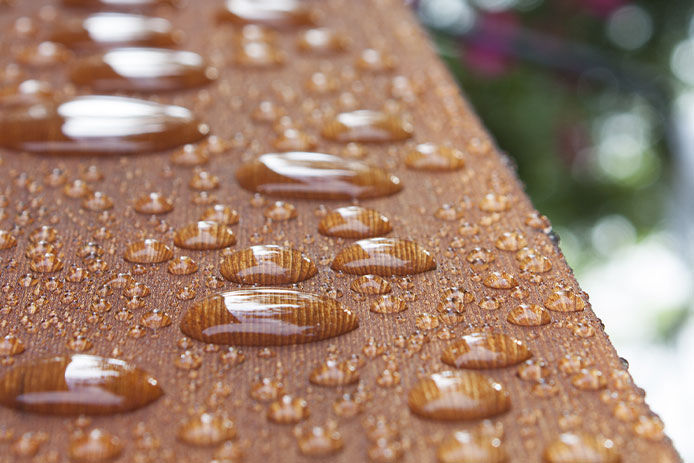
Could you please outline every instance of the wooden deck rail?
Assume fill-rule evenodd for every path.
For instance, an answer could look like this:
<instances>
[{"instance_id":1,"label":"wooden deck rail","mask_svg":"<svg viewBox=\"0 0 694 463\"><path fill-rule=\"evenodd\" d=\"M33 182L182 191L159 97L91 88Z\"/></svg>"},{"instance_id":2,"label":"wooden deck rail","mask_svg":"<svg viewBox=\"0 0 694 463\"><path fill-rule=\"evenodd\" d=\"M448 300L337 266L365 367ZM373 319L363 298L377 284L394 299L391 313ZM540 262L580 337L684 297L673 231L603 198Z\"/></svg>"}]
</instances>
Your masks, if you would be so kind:
<instances>
[{"instance_id":1,"label":"wooden deck rail","mask_svg":"<svg viewBox=\"0 0 694 463\"><path fill-rule=\"evenodd\" d=\"M121 12L145 14L162 20L91 18L92 32L77 33L83 17L129 2L0 0L0 67L0 405L0 462L122 461L133 462L285 461L375 462L674 462L681 461L611 343L562 255L547 220L534 210L508 160L495 146L406 5L397 0L274 1L289 9L267 12L242 0L216 0L160 1ZM51 103L93 93L128 96L189 108L205 126L199 126L179 109L141 105L117 109L115 99L82 99L51 119ZM212 67L196 65L195 57L112 54L109 59L87 58L112 46L137 44L195 51ZM187 63L179 75L153 79L117 76L119 59L136 74L164 59ZM123 38L132 24L146 25L144 36ZM45 81L45 86L19 83L29 78ZM374 211L333 209L358 205ZM286 151L326 153L267 155ZM80 129L102 138L88 140Z\"/></svg>"}]
</instances>

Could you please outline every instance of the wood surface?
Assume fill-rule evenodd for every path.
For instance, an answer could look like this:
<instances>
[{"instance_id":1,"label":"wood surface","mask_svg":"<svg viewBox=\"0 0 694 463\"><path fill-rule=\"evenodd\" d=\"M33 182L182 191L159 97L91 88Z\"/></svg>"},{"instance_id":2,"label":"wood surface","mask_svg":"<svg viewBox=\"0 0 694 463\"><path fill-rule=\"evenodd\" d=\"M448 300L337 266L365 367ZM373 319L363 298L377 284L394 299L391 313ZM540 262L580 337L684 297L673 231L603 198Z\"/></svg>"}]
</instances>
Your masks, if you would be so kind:
<instances>
[{"instance_id":1,"label":"wood surface","mask_svg":"<svg viewBox=\"0 0 694 463\"><path fill-rule=\"evenodd\" d=\"M276 44L285 56L284 63L265 70L241 66L235 56L238 26L215 21L222 0L188 0L178 7L161 6L146 12L169 20L183 33L179 48L200 53L220 72L216 82L204 88L139 97L188 107L230 148L199 167L219 177L219 187L203 194L188 186L195 168L171 162L172 150L163 153L91 157L39 156L0 148L0 227L16 237L16 246L0 251L0 336L12 334L23 342L25 351L0 359L0 377L14 367L49 357L82 353L121 359L155 377L164 393L157 401L131 412L108 416L58 417L0 407L0 461L68 461L68 448L80 440L78 430L100 429L120 438L105 445L122 462L210 462L221 445L197 446L187 444L182 425L201 412L225 413L233 422L223 424L249 462L295 462L317 460L300 452L292 424L277 424L268 420L268 404L251 398L250 389L260 377L280 379L286 393L305 400L310 414L304 424L323 426L333 419L345 445L336 454L318 458L330 462L361 462L375 456L372 424L381 414L399 434L403 462L436 461L436 450L453 431L479 429L481 420L443 421L419 417L409 409L408 394L426 374L456 369L440 361L444 349L466 334L487 330L520 339L535 359L543 359L557 394L543 398L532 393L533 383L519 379L517 366L476 370L506 387L511 410L493 417L485 426L503 430L501 441L510 462L537 462L561 432L580 432L612 439L622 462L680 462L667 436L644 432L638 417L653 419L642 402L643 393L624 373L627 363L619 357L566 263L546 222L538 218L509 161L496 147L435 52L430 41L407 6L397 0L331 0L310 2L319 25L335 29L349 39L346 52L323 55L302 52L297 45L300 27L276 31ZM174 246L174 231L199 220L204 211L217 202L239 211L239 223L231 226L236 238L235 251L259 244L275 244L299 250L316 264L318 275L294 286L305 291L334 297L359 317L359 328L340 336L313 343L269 347L243 346L225 357L219 349L185 337L178 324L189 307L217 293L245 287L223 279L218 266L224 251L184 249ZM297 219L269 222L262 212L276 197L264 202L239 186L235 173L241 164L261 154L276 152L274 126L251 117L262 101L271 101L316 140L315 152L344 155L345 144L320 135L335 112L362 109L387 110L412 122L411 140L364 144L365 161L400 177L403 189L391 196L359 200L287 199L296 207ZM407 309L397 314L373 313L369 308L379 296L356 294L349 286L356 277L331 270L332 259L355 240L321 235L317 229L323 215L334 208L357 204L378 211L391 221L390 237L413 240L432 254L436 269L404 277L387 277L396 296L406 300ZM111 310L96 312L91 303L99 288L118 273L137 271L123 256L130 242L152 237L168 245L176 256L191 256L200 268L190 275L169 274L166 263L143 266L145 272L131 276L151 290L129 320L121 321L116 316L127 304L119 288L106 298ZM45 40L60 23L85 12L44 1L0 2L1 71L16 60L13 50ZM55 228L64 266L58 273L33 273L25 255L32 231L45 224ZM453 171L411 170L404 161L417 144L431 142L456 148L464 154L464 168ZM365 363L359 370L360 383L328 388L308 382L312 371L332 353L341 361L357 353ZM55 168L62 168L70 181L85 177L90 187L111 197L115 207L105 212L93 212L44 180ZM520 304L544 305L558 282L578 292L576 298L549 304L579 312L550 310L551 322L537 327L509 323L506 315ZM519 232L527 243L552 262L546 273L521 272L515 253L498 249L496 241L504 232ZM462 287L473 296L448 334L423 314L435 314L447 287ZM579 355L606 378L603 390L587 390L574 386L582 382L562 372L559 361L567 354ZM89 94L89 89L69 84L70 61L50 68L22 67L25 77L45 79L62 95ZM76 283L75 267L87 268L79 252L91 240L100 244L108 268ZM157 191L173 198L173 211L155 217L135 212L136 198ZM369 398L360 414L350 418L336 415L332 402L359 387ZM370 70L358 58L365 48L379 49L389 57L386 69ZM321 94L311 91L307 80L319 70L337 81L336 89ZM142 326L144 315L155 309L165 312L172 322L154 330ZM34 456L17 456L26 432L43 433ZM13 25L20 16L30 17L35 31L20 36ZM614 413L618 401L636 404L634 417ZM493 262L467 257L478 247L492 250ZM56 292L47 290L49 277L56 277L64 286ZM369 359L369 337L384 353ZM517 289L495 289L488 286L502 287L509 278L517 280ZM29 272L38 280L35 286L22 286ZM417 331L424 333L408 345L407 338ZM73 299L62 297L68 289Z\"/></svg>"}]
</instances>

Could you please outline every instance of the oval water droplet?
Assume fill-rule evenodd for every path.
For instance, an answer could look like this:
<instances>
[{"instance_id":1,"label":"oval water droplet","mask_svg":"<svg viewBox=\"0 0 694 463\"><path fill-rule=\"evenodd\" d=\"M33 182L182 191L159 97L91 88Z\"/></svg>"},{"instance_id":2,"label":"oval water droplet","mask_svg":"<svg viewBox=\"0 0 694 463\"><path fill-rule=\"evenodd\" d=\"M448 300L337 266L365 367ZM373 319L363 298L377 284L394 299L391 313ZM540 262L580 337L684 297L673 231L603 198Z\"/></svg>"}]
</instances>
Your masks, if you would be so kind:
<instances>
[{"instance_id":1,"label":"oval water droplet","mask_svg":"<svg viewBox=\"0 0 694 463\"><path fill-rule=\"evenodd\" d=\"M232 230L225 225L209 221L198 221L177 230L174 235L174 243L177 247L194 250L209 250L220 249L234 245L236 242L236 237Z\"/></svg>"},{"instance_id":2,"label":"oval water droplet","mask_svg":"<svg viewBox=\"0 0 694 463\"><path fill-rule=\"evenodd\" d=\"M453 371L445 371L438 373L432 374L419 381L410 391L408 395L408 405L413 413L426 418L442 420L471 420L485 418L501 414L509 410L511 406L509 395L503 386L488 377L475 372L465 371L461 372Z\"/></svg>"},{"instance_id":3,"label":"oval water droplet","mask_svg":"<svg viewBox=\"0 0 694 463\"><path fill-rule=\"evenodd\" d=\"M249 24L256 24L282 29L314 25L315 21L315 13L303 2L295 0L266 0L262 1L244 0L227 0L223 9L218 12L218 19L240 25Z\"/></svg>"},{"instance_id":4,"label":"oval water droplet","mask_svg":"<svg viewBox=\"0 0 694 463\"><path fill-rule=\"evenodd\" d=\"M457 431L443 440L437 450L437 458L440 463L505 463L509 461L507 453L503 447L500 439L495 436L489 436L478 433L467 431Z\"/></svg>"},{"instance_id":5,"label":"oval water droplet","mask_svg":"<svg viewBox=\"0 0 694 463\"><path fill-rule=\"evenodd\" d=\"M361 294L385 294L392 291L392 286L387 280L377 275L366 274L359 277L352 281L350 288L354 291Z\"/></svg>"},{"instance_id":6,"label":"oval water droplet","mask_svg":"<svg viewBox=\"0 0 694 463\"><path fill-rule=\"evenodd\" d=\"M193 417L178 428L177 435L177 439L187 444L197 446L211 446L219 444L225 441L234 439L236 435L236 425L232 420L222 414L203 413Z\"/></svg>"},{"instance_id":7,"label":"oval water droplet","mask_svg":"<svg viewBox=\"0 0 694 463\"><path fill-rule=\"evenodd\" d=\"M135 242L129 245L124 255L124 259L129 262L141 264L161 263L173 258L173 251L165 244L155 239L147 239Z\"/></svg>"},{"instance_id":8,"label":"oval water droplet","mask_svg":"<svg viewBox=\"0 0 694 463\"><path fill-rule=\"evenodd\" d=\"M274 285L295 283L306 280L316 275L317 269L314 263L309 258L298 251L290 248L274 245L259 245L235 252L228 256L224 257L220 264L220 271L225 278L236 283L251 285Z\"/></svg>"},{"instance_id":9,"label":"oval water droplet","mask_svg":"<svg viewBox=\"0 0 694 463\"><path fill-rule=\"evenodd\" d=\"M551 322L551 317L548 311L539 305L533 304L520 304L509 312L507 316L507 321L518 326L540 326L545 325Z\"/></svg>"},{"instance_id":10,"label":"oval water droplet","mask_svg":"<svg viewBox=\"0 0 694 463\"><path fill-rule=\"evenodd\" d=\"M346 160L333 155L308 152L289 152L276 154L265 154L253 161L244 164L236 171L236 176L241 186L250 191L273 196L312 199L332 199L337 200L364 199L391 195L403 189L399 179L383 170L357 161Z\"/></svg>"},{"instance_id":11,"label":"oval water droplet","mask_svg":"<svg viewBox=\"0 0 694 463\"><path fill-rule=\"evenodd\" d=\"M167 269L168 272L174 275L188 275L194 273L198 270L198 265L195 260L188 256L180 256L175 259L169 262Z\"/></svg>"},{"instance_id":12,"label":"oval water droplet","mask_svg":"<svg viewBox=\"0 0 694 463\"><path fill-rule=\"evenodd\" d=\"M621 457L612 441L600 436L591 435L584 433L563 433L546 447L543 452L543 460L548 463L620 463Z\"/></svg>"},{"instance_id":13,"label":"oval water droplet","mask_svg":"<svg viewBox=\"0 0 694 463\"><path fill-rule=\"evenodd\" d=\"M207 128L198 123L190 111L180 106L166 105L138 99L113 96L88 95L79 96L60 104L40 104L4 112L0 117L0 145L7 148L43 154L70 155L80 154L89 155L131 154L165 150L203 138L207 132Z\"/></svg>"},{"instance_id":14,"label":"oval water droplet","mask_svg":"<svg viewBox=\"0 0 694 463\"><path fill-rule=\"evenodd\" d=\"M153 192L142 196L137 199L134 204L134 210L139 213L144 214L152 214L156 215L160 214L164 214L172 211L174 207L173 202L171 199L158 192Z\"/></svg>"},{"instance_id":15,"label":"oval water droplet","mask_svg":"<svg viewBox=\"0 0 694 463\"><path fill-rule=\"evenodd\" d=\"M550 310L560 312L574 312L583 311L586 304L583 298L570 289L561 287L556 287L552 293L545 299L545 307Z\"/></svg>"},{"instance_id":16,"label":"oval water droplet","mask_svg":"<svg viewBox=\"0 0 694 463\"><path fill-rule=\"evenodd\" d=\"M275 201L262 212L265 217L274 221L285 221L290 220L296 218L298 214L296 208L293 204L282 201Z\"/></svg>"},{"instance_id":17,"label":"oval water droplet","mask_svg":"<svg viewBox=\"0 0 694 463\"><path fill-rule=\"evenodd\" d=\"M86 433L80 433L71 439L68 448L68 454L71 461L79 463L97 463L110 461L115 459L121 455L124 446L120 439L116 436L100 429L94 429Z\"/></svg>"},{"instance_id":18,"label":"oval water droplet","mask_svg":"<svg viewBox=\"0 0 694 463\"><path fill-rule=\"evenodd\" d=\"M433 171L452 171L461 169L465 166L464 155L462 151L449 147L430 143L418 144L414 149L409 152L405 158L405 163L408 168L416 170Z\"/></svg>"},{"instance_id":19,"label":"oval water droplet","mask_svg":"<svg viewBox=\"0 0 694 463\"><path fill-rule=\"evenodd\" d=\"M329 121L323 126L322 135L327 139L343 143L356 142L388 142L405 140L413 136L413 128L411 124L394 115L387 114L379 111L367 110L358 110L338 114L335 119Z\"/></svg>"},{"instance_id":20,"label":"oval water droplet","mask_svg":"<svg viewBox=\"0 0 694 463\"><path fill-rule=\"evenodd\" d=\"M509 336L499 333L474 333L462 336L461 340L450 345L442 352L441 360L445 363L458 368L475 369L500 368L518 364L530 358L532 354L522 342Z\"/></svg>"},{"instance_id":21,"label":"oval water droplet","mask_svg":"<svg viewBox=\"0 0 694 463\"><path fill-rule=\"evenodd\" d=\"M163 393L156 380L151 375L120 360L87 355L75 355L66 357L56 357L39 360L16 367L6 372L0 379L0 404L23 411L57 415L98 415L118 413L140 408L159 398Z\"/></svg>"},{"instance_id":22,"label":"oval water droplet","mask_svg":"<svg viewBox=\"0 0 694 463\"><path fill-rule=\"evenodd\" d=\"M484 278L483 283L487 287L495 289L511 289L517 286L518 282L513 275L506 272L500 272L496 271L490 273Z\"/></svg>"},{"instance_id":23,"label":"oval water droplet","mask_svg":"<svg viewBox=\"0 0 694 463\"><path fill-rule=\"evenodd\" d=\"M216 222L223 225L233 225L239 223L239 213L235 210L222 204L217 204L205 210L199 219L202 221L207 221Z\"/></svg>"},{"instance_id":24,"label":"oval water droplet","mask_svg":"<svg viewBox=\"0 0 694 463\"><path fill-rule=\"evenodd\" d=\"M365 238L385 235L393 230L389 219L385 216L377 211L357 206L340 207L332 211L322 218L319 223L318 230L322 235L346 238Z\"/></svg>"},{"instance_id":25,"label":"oval water droplet","mask_svg":"<svg viewBox=\"0 0 694 463\"><path fill-rule=\"evenodd\" d=\"M98 92L118 92L122 91L141 92L162 92L200 87L210 83L216 77L216 70L208 66L203 58L196 53L188 51L130 47L113 49L102 54L78 60L71 65L70 76L73 83L89 87Z\"/></svg>"},{"instance_id":26,"label":"oval water droplet","mask_svg":"<svg viewBox=\"0 0 694 463\"><path fill-rule=\"evenodd\" d=\"M176 45L177 41L173 32L170 22L163 18L142 16L143 15L111 12L99 12L88 16L83 19L77 19L60 22L56 29L50 34L50 40L67 46L71 48L109 48L123 46L144 46L171 47Z\"/></svg>"},{"instance_id":27,"label":"oval water droplet","mask_svg":"<svg viewBox=\"0 0 694 463\"><path fill-rule=\"evenodd\" d=\"M254 289L230 291L213 296L191 307L181 320L181 330L190 337L208 343L238 345L259 345L263 346L305 343L335 337L353 330L358 327L358 320L355 314L345 308L335 299L291 289L258 288Z\"/></svg>"},{"instance_id":28,"label":"oval water droplet","mask_svg":"<svg viewBox=\"0 0 694 463\"><path fill-rule=\"evenodd\" d=\"M430 253L418 244L412 241L393 238L370 238L358 241L340 251L331 264L332 269L341 272L360 275L373 274L382 276L401 275L409 275L428 271L436 268L436 264Z\"/></svg>"}]
</instances>

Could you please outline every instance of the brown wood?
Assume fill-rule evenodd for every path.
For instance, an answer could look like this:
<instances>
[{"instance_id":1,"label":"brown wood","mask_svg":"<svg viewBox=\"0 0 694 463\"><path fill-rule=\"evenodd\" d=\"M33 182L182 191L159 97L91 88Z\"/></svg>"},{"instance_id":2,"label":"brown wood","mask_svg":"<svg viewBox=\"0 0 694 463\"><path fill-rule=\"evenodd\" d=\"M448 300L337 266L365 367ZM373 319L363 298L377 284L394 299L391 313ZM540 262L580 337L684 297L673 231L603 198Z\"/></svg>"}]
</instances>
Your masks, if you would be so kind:
<instances>
[{"instance_id":1,"label":"brown wood","mask_svg":"<svg viewBox=\"0 0 694 463\"><path fill-rule=\"evenodd\" d=\"M643 392L634 385L551 236L547 222L536 214L506 158L496 148L407 7L397 0L331 0L311 2L311 15L302 14L294 23L314 22L340 33L323 46L314 45L296 28L282 28L268 35L278 50L267 69L251 56L253 67L243 67L237 56L239 25L217 21L221 0L190 0L178 8L163 4L146 12L166 18L184 34L179 47L199 53L220 72L218 80L206 88L151 96L151 100L190 108L218 139L193 154L177 149L161 153L97 157L40 156L0 149L0 228L10 234L0 233L0 340L0 355L0 377L12 369L48 357L85 353L124 361L154 376L165 395L148 405L121 415L63 418L0 407L0 461L62 461L92 453L84 439L96 427L108 434L93 434L105 452L124 462L206 462L243 451L247 462L310 461L308 454L335 451L325 462L354 462L383 458L391 448L406 462L434 461L455 454L457 429L500 436L504 450L486 449L498 461L537 462L555 457L567 462L577 451L556 439L562 431L585 433L582 457L592 445L601 461L668 463L681 460L643 401ZM218 263L229 251L175 248L175 231L196 222L216 203L231 207L224 214L237 242L229 250L272 243L297 249L314 261L319 274L295 285L300 290L336 298L359 318L359 327L340 336L309 344L232 348L206 345L183 335L178 326L188 308L217 293L243 287L222 279ZM315 151L354 158L398 176L403 190L369 200L291 199L297 219L268 222L262 211L272 202L242 188L235 178L238 167L260 154L277 152L273 142L282 131L284 114L317 143ZM349 289L356 276L339 274L330 268L333 258L354 241L321 235L317 226L327 211L357 203L386 215L393 229L387 237L412 240L431 253L437 268L405 277L385 277L408 308L400 313L373 313L368 309L381 296L359 294ZM508 391L509 412L504 397L493 398L487 413L473 412L474 420L456 421L422 418L408 407L409 392L430 373L456 369L441 362L441 353L464 334L496 331L521 341L533 355L529 363L477 371ZM85 12L37 0L0 1L1 44L0 81L9 87L23 78L47 79L64 97L77 92L69 83L69 63L46 67L13 66L16 50L43 41L62 23ZM336 113L363 109L387 111L411 122L411 139L349 146L321 135ZM123 259L129 245L147 238L158 239L178 256L192 256L200 269L193 274L170 274L166 262L139 266ZM332 357L353 362L361 383L333 387L311 384L311 373ZM507 322L507 314L523 303L549 308L551 323L532 326ZM305 424L337 423L317 435L268 420L268 409L291 421L306 417ZM62 270L43 274L31 270L31 253L50 253L62 262ZM80 193L106 193L114 207L100 212L83 207ZM219 178L219 186L200 192L188 184L199 168ZM418 145L429 142L459 150L431 160L423 163ZM152 291L150 295L124 295L131 278L117 273L126 271ZM335 89L308 83L318 70L338 83ZM17 17L30 16L34 27L21 35L13 25ZM348 392L365 403L334 402ZM73 184L63 193L64 182L83 178L87 185ZM464 393L482 394L471 379ZM145 205L151 191L165 195ZM607 449L600 435L613 440L615 449ZM342 140L333 124L326 135ZM351 418L344 416L361 406L364 411ZM281 402L280 390L295 398ZM234 445L217 443L235 435ZM215 413L210 421L200 417L203 412ZM487 424L476 417L494 415Z\"/></svg>"}]
</instances>

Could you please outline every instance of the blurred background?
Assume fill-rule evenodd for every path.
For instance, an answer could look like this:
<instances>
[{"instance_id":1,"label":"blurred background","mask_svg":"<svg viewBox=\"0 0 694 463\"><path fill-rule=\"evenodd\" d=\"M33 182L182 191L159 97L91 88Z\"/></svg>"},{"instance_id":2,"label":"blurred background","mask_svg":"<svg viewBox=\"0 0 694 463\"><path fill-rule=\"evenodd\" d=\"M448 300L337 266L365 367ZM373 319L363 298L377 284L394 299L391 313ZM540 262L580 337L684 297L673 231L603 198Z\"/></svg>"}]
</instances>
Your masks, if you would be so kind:
<instances>
[{"instance_id":1,"label":"blurred background","mask_svg":"<svg viewBox=\"0 0 694 463\"><path fill-rule=\"evenodd\" d=\"M694 298L694 8L693 0L642 1L614 0L421 0L412 2L422 21L429 27L442 55L493 136L517 163L519 173L537 209L550 218L561 240L561 247L620 354L629 361L631 374L647 392L647 401L664 420L666 429L685 461L694 461L694 398Z\"/></svg>"}]
</instances>

